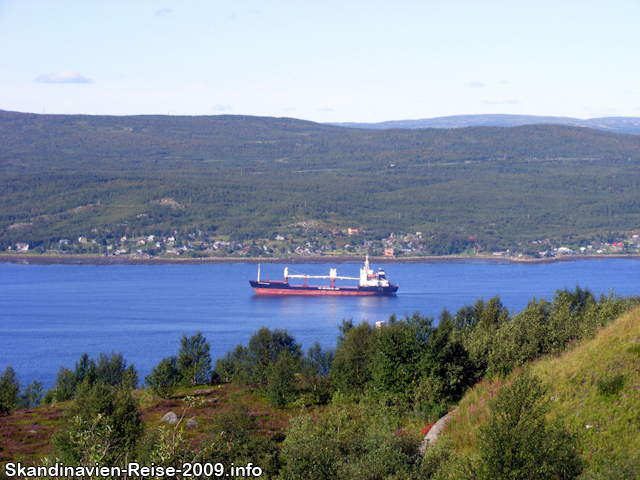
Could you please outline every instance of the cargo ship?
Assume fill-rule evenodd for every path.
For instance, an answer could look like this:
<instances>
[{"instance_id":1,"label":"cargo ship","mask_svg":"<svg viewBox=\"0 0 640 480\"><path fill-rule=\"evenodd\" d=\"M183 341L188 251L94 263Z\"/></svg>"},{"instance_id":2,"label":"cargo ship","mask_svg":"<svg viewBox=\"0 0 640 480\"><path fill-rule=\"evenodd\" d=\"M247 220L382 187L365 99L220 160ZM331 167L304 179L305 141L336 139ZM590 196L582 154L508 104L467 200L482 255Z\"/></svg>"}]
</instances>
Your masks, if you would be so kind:
<instances>
[{"instance_id":1,"label":"cargo ship","mask_svg":"<svg viewBox=\"0 0 640 480\"><path fill-rule=\"evenodd\" d=\"M398 289L398 285L392 285L386 277L384 270L380 267L376 273L369 266L368 256L365 258L364 267L360 269L360 277L346 277L337 275L337 269L330 269L329 276L317 275L307 275L289 274L288 268L284 268L284 281L278 281L260 280L260 265L258 269L258 280L250 280L251 287L260 295L317 295L356 296L394 296ZM330 285L324 286L315 286L306 284L308 279L330 279ZM335 280L359 280L358 286L335 286ZM291 278L303 279L303 285L292 285L288 283Z\"/></svg>"}]
</instances>

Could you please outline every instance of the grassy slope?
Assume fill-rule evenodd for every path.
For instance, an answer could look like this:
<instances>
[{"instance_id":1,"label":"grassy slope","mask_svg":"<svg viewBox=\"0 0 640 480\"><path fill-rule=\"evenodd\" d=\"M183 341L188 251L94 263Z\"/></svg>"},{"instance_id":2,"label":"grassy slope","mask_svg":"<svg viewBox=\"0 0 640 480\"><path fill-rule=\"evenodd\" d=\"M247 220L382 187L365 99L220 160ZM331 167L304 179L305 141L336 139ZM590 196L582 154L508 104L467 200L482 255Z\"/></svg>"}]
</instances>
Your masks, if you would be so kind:
<instances>
[{"instance_id":1,"label":"grassy slope","mask_svg":"<svg viewBox=\"0 0 640 480\"><path fill-rule=\"evenodd\" d=\"M595 467L607 459L614 459L628 455L636 460L640 460L640 309L635 309L600 331L594 339L569 349L563 356L541 359L530 366L533 372L549 385L550 400L553 404L550 415L561 420L572 432L579 432L582 440L582 452L590 467ZM490 404L503 380L484 380L467 394L459 405L455 419L447 428L447 434L453 439L460 454L467 454L476 452L476 440L480 426L490 418ZM598 392L597 380L621 373L625 379L624 386L618 395L604 395Z\"/></svg>"}]
</instances>

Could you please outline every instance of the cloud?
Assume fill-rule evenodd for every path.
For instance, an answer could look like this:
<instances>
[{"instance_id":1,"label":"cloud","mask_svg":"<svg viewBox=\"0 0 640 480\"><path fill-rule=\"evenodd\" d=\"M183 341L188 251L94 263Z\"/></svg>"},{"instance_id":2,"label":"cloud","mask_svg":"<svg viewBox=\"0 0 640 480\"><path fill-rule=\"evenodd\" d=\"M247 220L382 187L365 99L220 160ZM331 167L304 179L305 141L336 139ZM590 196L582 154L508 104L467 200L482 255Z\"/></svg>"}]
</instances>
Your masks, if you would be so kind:
<instances>
[{"instance_id":1,"label":"cloud","mask_svg":"<svg viewBox=\"0 0 640 480\"><path fill-rule=\"evenodd\" d=\"M467 87L478 88L486 86L481 82L477 81L473 81L466 84Z\"/></svg>"},{"instance_id":2,"label":"cloud","mask_svg":"<svg viewBox=\"0 0 640 480\"><path fill-rule=\"evenodd\" d=\"M173 10L167 8L163 8L155 12L155 14L158 16L165 16L169 15L173 13Z\"/></svg>"},{"instance_id":3,"label":"cloud","mask_svg":"<svg viewBox=\"0 0 640 480\"><path fill-rule=\"evenodd\" d=\"M212 107L212 110L217 111L229 111L233 110L233 107L228 105L217 104Z\"/></svg>"},{"instance_id":4,"label":"cloud","mask_svg":"<svg viewBox=\"0 0 640 480\"><path fill-rule=\"evenodd\" d=\"M498 81L497 84L501 85L505 84L508 84L509 83L506 79L502 79Z\"/></svg>"},{"instance_id":5,"label":"cloud","mask_svg":"<svg viewBox=\"0 0 640 480\"><path fill-rule=\"evenodd\" d=\"M59 71L49 74L44 74L40 75L34 79L35 82L40 83L50 83L54 84L73 83L84 84L93 82L79 73L74 71Z\"/></svg>"},{"instance_id":6,"label":"cloud","mask_svg":"<svg viewBox=\"0 0 640 480\"><path fill-rule=\"evenodd\" d=\"M486 101L482 102L482 103L490 105L515 105L521 103L517 100L509 99L508 100L498 101Z\"/></svg>"},{"instance_id":7,"label":"cloud","mask_svg":"<svg viewBox=\"0 0 640 480\"><path fill-rule=\"evenodd\" d=\"M332 112L335 110L332 108L318 108L314 110L318 112Z\"/></svg>"}]
</instances>

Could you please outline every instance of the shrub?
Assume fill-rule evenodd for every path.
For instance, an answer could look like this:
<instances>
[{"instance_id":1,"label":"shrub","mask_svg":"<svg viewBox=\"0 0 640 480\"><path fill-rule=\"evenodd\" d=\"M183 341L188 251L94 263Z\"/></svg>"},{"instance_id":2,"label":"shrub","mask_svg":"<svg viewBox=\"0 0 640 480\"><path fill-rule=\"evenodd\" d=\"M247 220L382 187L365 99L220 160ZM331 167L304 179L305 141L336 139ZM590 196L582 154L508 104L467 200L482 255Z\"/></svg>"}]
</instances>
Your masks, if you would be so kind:
<instances>
[{"instance_id":1,"label":"shrub","mask_svg":"<svg viewBox=\"0 0 640 480\"><path fill-rule=\"evenodd\" d=\"M137 406L137 402L133 397L130 389L114 387L99 383L91 387L85 383L80 387L75 401L66 411L62 430L54 437L55 455L68 465L92 465L96 462L115 465L122 464L136 448L143 432L143 428Z\"/></svg>"},{"instance_id":2,"label":"shrub","mask_svg":"<svg viewBox=\"0 0 640 480\"><path fill-rule=\"evenodd\" d=\"M608 374L597 379L596 384L597 389L599 393L606 396L610 396L617 395L623 389L625 382L625 376L622 374Z\"/></svg>"},{"instance_id":3,"label":"shrub","mask_svg":"<svg viewBox=\"0 0 640 480\"><path fill-rule=\"evenodd\" d=\"M627 350L629 351L627 352L634 354L638 356L640 356L640 344L634 344L636 345L629 346Z\"/></svg>"},{"instance_id":4,"label":"shrub","mask_svg":"<svg viewBox=\"0 0 640 480\"><path fill-rule=\"evenodd\" d=\"M417 454L419 439L398 428L398 423L391 410L381 406L364 402L358 405L342 403L344 397L338 393L325 414L315 425L309 413L305 413L292 420L283 445L281 458L283 465L279 478L284 480L305 478L320 479L351 479L355 478L384 479L390 478L403 479L418 478L419 458Z\"/></svg>"},{"instance_id":5,"label":"shrub","mask_svg":"<svg viewBox=\"0 0 640 480\"><path fill-rule=\"evenodd\" d=\"M494 480L543 479L568 479L575 478L581 473L583 465L576 450L577 438L564 430L562 426L556 423L548 423L545 418L549 405L547 398L547 388L535 377L525 371L500 390L492 407L493 412L490 422L482 428L479 443L482 461L480 477Z\"/></svg>"}]
</instances>

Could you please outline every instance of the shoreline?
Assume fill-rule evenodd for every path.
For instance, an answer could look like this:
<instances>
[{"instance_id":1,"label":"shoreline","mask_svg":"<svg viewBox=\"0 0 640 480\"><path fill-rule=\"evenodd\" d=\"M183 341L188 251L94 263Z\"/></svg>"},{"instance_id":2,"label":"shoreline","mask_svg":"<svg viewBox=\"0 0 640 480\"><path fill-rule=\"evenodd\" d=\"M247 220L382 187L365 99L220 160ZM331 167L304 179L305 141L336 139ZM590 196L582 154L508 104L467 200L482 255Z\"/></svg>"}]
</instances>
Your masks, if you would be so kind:
<instances>
[{"instance_id":1,"label":"shoreline","mask_svg":"<svg viewBox=\"0 0 640 480\"><path fill-rule=\"evenodd\" d=\"M168 264L184 265L199 264L267 263L276 264L335 263L361 262L365 261L365 256L353 255L318 256L260 257L234 258L224 257L192 258L142 258L120 257L89 257L85 255L33 255L17 253L13 254L0 254L0 262L8 263L44 265L56 264L73 265L145 265ZM617 259L640 260L640 254L611 254L609 255L563 255L559 257L545 258L513 258L478 256L427 256L395 257L369 257L371 262L376 264L407 263L463 262L477 261L495 263L527 263L531 264L564 262L569 261Z\"/></svg>"}]
</instances>

